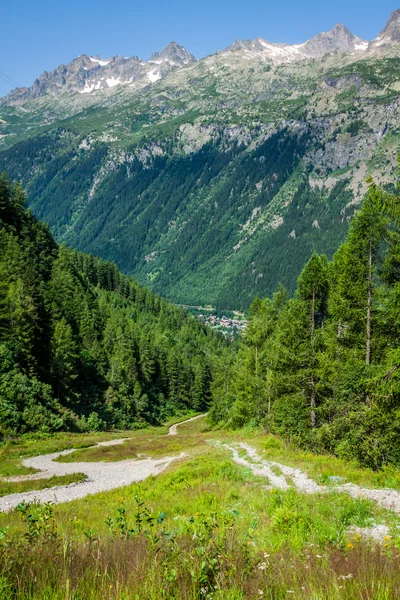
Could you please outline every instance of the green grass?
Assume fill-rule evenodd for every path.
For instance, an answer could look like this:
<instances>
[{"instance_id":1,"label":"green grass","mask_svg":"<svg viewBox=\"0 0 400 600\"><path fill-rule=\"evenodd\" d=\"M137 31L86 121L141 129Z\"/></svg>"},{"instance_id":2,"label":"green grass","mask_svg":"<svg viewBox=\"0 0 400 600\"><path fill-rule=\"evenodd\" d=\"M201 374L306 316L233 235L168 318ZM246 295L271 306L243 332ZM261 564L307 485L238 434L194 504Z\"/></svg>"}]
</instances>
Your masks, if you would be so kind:
<instances>
[{"instance_id":1,"label":"green grass","mask_svg":"<svg viewBox=\"0 0 400 600\"><path fill-rule=\"evenodd\" d=\"M49 478L32 480L10 481L0 481L0 497L15 493L21 493L31 491L36 491L63 485L66 485L83 481L86 479L86 475L82 473L76 473L74 474L70 474L59 476L53 476Z\"/></svg>"},{"instance_id":2,"label":"green grass","mask_svg":"<svg viewBox=\"0 0 400 600\"><path fill-rule=\"evenodd\" d=\"M160 457L188 451L200 451L206 447L206 440L202 430L206 427L205 419L199 419L178 428L178 435L166 435L170 426L183 421L199 414L195 413L170 419L164 427L141 430L135 433L131 440L127 440L122 445L108 446L100 446L87 449L83 448L72 453L58 458L58 462L68 463L81 461L88 462L105 461L109 462L142 457Z\"/></svg>"},{"instance_id":3,"label":"green grass","mask_svg":"<svg viewBox=\"0 0 400 600\"><path fill-rule=\"evenodd\" d=\"M206 443L203 436L176 436L150 435L141 438L137 437L120 445L112 446L103 446L87 449L82 449L67 455L62 456L57 459L58 462L68 463L81 461L88 462L105 461L109 462L141 457L145 456L158 457L176 454L187 450L192 451L204 447Z\"/></svg>"},{"instance_id":4,"label":"green grass","mask_svg":"<svg viewBox=\"0 0 400 600\"><path fill-rule=\"evenodd\" d=\"M200 413L191 412L186 414L178 415L170 419L161 427L149 427L145 429L137 430L89 433L85 434L64 433L54 434L28 434L15 438L8 439L0 444L0 477L8 477L35 473L34 469L27 468L22 465L22 460L29 457L57 452L68 449L75 448L81 450L93 446L99 442L123 438L132 438L139 441L154 437L167 434L170 426L195 416ZM105 448L105 456L108 450L119 450L119 446ZM98 460L105 460L100 452ZM128 456L134 457L135 453Z\"/></svg>"},{"instance_id":5,"label":"green grass","mask_svg":"<svg viewBox=\"0 0 400 600\"><path fill-rule=\"evenodd\" d=\"M35 472L35 470L24 467L21 462L24 458L51 453L73 448L83 448L91 446L101 441L133 436L137 432L128 431L111 432L107 432L84 434L62 433L58 434L31 434L7 440L0 444L0 476L7 477L18 475L23 475Z\"/></svg>"},{"instance_id":6,"label":"green grass","mask_svg":"<svg viewBox=\"0 0 400 600\"><path fill-rule=\"evenodd\" d=\"M118 460L142 453L157 456L186 451L186 455L158 476L130 486L56 506L22 506L10 513L0 515L0 598L7 600L100 600L143 599L210 600L270 598L277 599L294 597L303 600L346 600L361 599L386 600L400 596L400 584L398 576L400 518L365 499L355 499L334 490L326 494L300 494L293 488L284 491L267 488L267 478L254 476L249 469L233 463L228 452L214 441L246 441L257 447L262 457L302 468L318 480L333 473L371 485L378 483L377 474L331 457L307 454L285 444L277 437L247 430L236 432L208 431L206 419L199 419L179 427L177 436L166 436L167 427L129 432L132 439L122 445L87 449L87 445L107 436L124 437L126 432L88 436L56 436L50 439L37 439L36 453L31 440L21 439L20 452L33 454L73 445L81 448L67 457L82 460ZM376 523L387 523L390 528L390 538L378 546L348 532L350 526L367 527ZM380 476L387 482L388 474Z\"/></svg>"},{"instance_id":7,"label":"green grass","mask_svg":"<svg viewBox=\"0 0 400 600\"><path fill-rule=\"evenodd\" d=\"M54 509L43 507L31 507L0 516L0 526L8 527L0 544L0 589L5 600L24 598L31 600L98 599L216 599L295 598L319 600L365 598L380 600L398 597L399 592L397 539L393 538L381 549L348 535L347 530L350 525L365 526L388 518L386 513L367 500L351 498L343 494L303 495L292 489L285 491L265 489L265 480L253 476L249 470L231 462L223 450L209 446L202 453L155 478L121 489L58 506ZM390 516L394 535L399 520Z\"/></svg>"},{"instance_id":8,"label":"green grass","mask_svg":"<svg viewBox=\"0 0 400 600\"><path fill-rule=\"evenodd\" d=\"M400 471L390 465L378 471L360 467L356 461L346 461L330 455L319 455L300 450L283 441L274 435L258 435L246 439L261 450L261 454L264 458L283 463L293 467L299 468L304 471L319 483L329 483L329 476L339 476L352 483L370 488L390 487L396 489L400 489Z\"/></svg>"},{"instance_id":9,"label":"green grass","mask_svg":"<svg viewBox=\"0 0 400 600\"><path fill-rule=\"evenodd\" d=\"M276 436L266 434L259 430L250 431L245 429L233 432L209 430L206 417L178 427L178 436L166 436L169 426L196 415L196 412L170 419L163 427L152 427L135 431L124 431L81 434L29 435L0 444L0 476L6 477L31 473L35 471L22 466L21 462L24 458L76 448L75 452L60 458L60 462L93 461L113 461L136 457L141 454L153 457L165 456L185 451L200 452L205 450L207 440L218 439L228 442L232 440L245 441L258 448L263 458L282 463L301 469L320 483L329 483L329 476L339 476L358 485L372 488L385 487L400 489L400 471L390 465L378 471L360 467L355 461L349 462L330 455L320 455L300 450ZM100 441L105 441L119 438L132 438L121 445L90 448Z\"/></svg>"}]
</instances>

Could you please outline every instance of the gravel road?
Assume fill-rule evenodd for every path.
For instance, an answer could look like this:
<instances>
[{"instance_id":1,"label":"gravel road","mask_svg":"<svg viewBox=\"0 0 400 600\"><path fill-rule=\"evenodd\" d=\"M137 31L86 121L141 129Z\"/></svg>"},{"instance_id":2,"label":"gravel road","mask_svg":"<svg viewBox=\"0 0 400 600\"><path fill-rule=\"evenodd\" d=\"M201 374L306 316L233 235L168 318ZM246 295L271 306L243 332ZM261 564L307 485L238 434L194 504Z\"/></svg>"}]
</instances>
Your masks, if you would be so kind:
<instances>
[{"instance_id":1,"label":"gravel road","mask_svg":"<svg viewBox=\"0 0 400 600\"><path fill-rule=\"evenodd\" d=\"M208 414L206 413L204 414L198 415L189 419L175 424L170 427L168 435L176 435L178 434L177 427L185 423L188 423L204 417Z\"/></svg>"},{"instance_id":2,"label":"gravel road","mask_svg":"<svg viewBox=\"0 0 400 600\"><path fill-rule=\"evenodd\" d=\"M319 485L299 469L293 468L276 462L264 460L259 457L256 449L245 443L240 443L234 446L225 445L232 453L233 460L237 463L250 468L255 475L264 476L268 478L269 482L269 487L273 488L286 489L290 486L294 486L299 492L311 494L318 493L328 493L332 491L346 493L355 498L364 498L375 501L381 507L400 513L400 492L396 490L388 488L379 489L363 488L355 484L349 483L342 484L331 487ZM245 451L247 456L240 456L238 449L240 448Z\"/></svg>"},{"instance_id":3,"label":"gravel road","mask_svg":"<svg viewBox=\"0 0 400 600\"><path fill-rule=\"evenodd\" d=\"M56 475L60 476L79 472L86 474L87 479L82 482L36 491L13 494L0 498L0 511L9 511L23 501L30 502L34 501L43 502L51 501L55 503L68 502L93 494L126 486L160 473L174 461L185 456L185 452L175 456L156 459L131 459L115 462L81 462L67 463L53 462L57 457L75 452L73 448L64 451L23 460L23 466L36 468L39 473L7 479L10 481L48 478ZM231 452L234 462L251 469L254 474L268 478L268 487L283 489L293 486L300 492L311 494L335 491L346 493L355 498L361 497L375 501L381 507L400 513L400 492L393 489L368 489L351 483L329 486L319 485L299 469L293 468L280 463L264 460L259 456L256 449L245 443L227 445L217 442L219 446L226 448ZM207 416L203 414L173 425L169 429L168 435L178 435L178 426ZM97 445L105 446L121 444L129 437L100 443ZM240 449L246 454L238 453Z\"/></svg>"},{"instance_id":4,"label":"gravel road","mask_svg":"<svg viewBox=\"0 0 400 600\"><path fill-rule=\"evenodd\" d=\"M66 463L54 462L58 457L74 452L74 448L58 452L26 459L22 461L23 466L35 468L38 472L33 474L7 478L7 481L16 481L42 479L76 473L83 473L88 477L84 481L67 485L50 488L43 490L18 493L0 497L0 512L11 510L23 501L28 502L36 501L41 503L51 501L55 503L67 502L86 497L88 495L123 487L158 474L168 467L174 461L183 457L184 453L175 456L158 459L131 459L115 462L80 462ZM205 416L204 414L173 425L169 429L168 435L177 435L178 426ZM108 446L121 444L130 437L97 443L98 446Z\"/></svg>"},{"instance_id":5,"label":"gravel road","mask_svg":"<svg viewBox=\"0 0 400 600\"><path fill-rule=\"evenodd\" d=\"M165 469L174 461L184 456L184 453L176 456L153 459L149 458L140 460L131 459L115 462L85 462L63 463L53 461L60 456L72 453L75 449L69 449L61 452L25 459L22 465L40 470L40 473L33 474L38 478L48 478L54 475L63 475L75 473L83 473L87 475L87 479L81 482L43 490L12 494L0 498L0 511L4 512L12 509L22 501L29 502L37 501L41 503L51 501L55 503L67 502L82 498L88 495L123 487L145 479L152 475L157 475ZM112 442L101 443L101 445L109 445L123 442L123 440L112 440ZM31 475L19 477L18 479L32 479Z\"/></svg>"}]
</instances>

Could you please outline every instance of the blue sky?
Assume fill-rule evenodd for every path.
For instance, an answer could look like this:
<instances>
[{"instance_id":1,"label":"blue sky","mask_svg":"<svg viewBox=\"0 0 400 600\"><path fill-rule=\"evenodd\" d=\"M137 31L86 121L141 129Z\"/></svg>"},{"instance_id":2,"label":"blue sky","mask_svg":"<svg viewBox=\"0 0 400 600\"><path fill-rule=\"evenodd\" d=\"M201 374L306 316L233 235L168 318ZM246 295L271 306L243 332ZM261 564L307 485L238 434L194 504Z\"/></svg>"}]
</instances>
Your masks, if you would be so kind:
<instances>
[{"instance_id":1,"label":"blue sky","mask_svg":"<svg viewBox=\"0 0 400 600\"><path fill-rule=\"evenodd\" d=\"M171 39L182 44L198 58L214 52L227 46L235 39L260 37L275 42L299 43L321 31L326 31L338 23L343 23L362 38L371 39L383 28L392 10L400 7L400 2L360 0L338 0L330 2L311 0L252 0L248 2L241 0L196 0L191 2L180 0L112 0L70 0L64 3L53 0L9 0L1 5L2 32L0 43L0 69L20 85L29 85L43 70L50 70L82 53L99 54L103 57L119 54L123 56L137 55L145 59L154 51L161 51ZM6 94L12 88L0 78L0 95Z\"/></svg>"}]
</instances>

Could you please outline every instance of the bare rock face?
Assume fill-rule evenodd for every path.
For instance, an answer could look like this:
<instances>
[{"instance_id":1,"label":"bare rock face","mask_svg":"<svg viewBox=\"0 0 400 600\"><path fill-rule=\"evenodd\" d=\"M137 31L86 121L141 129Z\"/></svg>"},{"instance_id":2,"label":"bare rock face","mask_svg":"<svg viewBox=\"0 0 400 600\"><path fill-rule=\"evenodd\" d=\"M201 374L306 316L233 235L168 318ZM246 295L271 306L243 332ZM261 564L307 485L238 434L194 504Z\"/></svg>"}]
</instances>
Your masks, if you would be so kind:
<instances>
[{"instance_id":1,"label":"bare rock face","mask_svg":"<svg viewBox=\"0 0 400 600\"><path fill-rule=\"evenodd\" d=\"M400 8L391 13L391 15L385 27L379 34L372 43L376 46L387 44L393 42L400 42Z\"/></svg>"},{"instance_id":2,"label":"bare rock face","mask_svg":"<svg viewBox=\"0 0 400 600\"><path fill-rule=\"evenodd\" d=\"M354 35L348 28L341 24L337 24L334 28L327 32L320 33L305 43L301 45L301 53L307 56L315 58L321 57L331 52L350 53L360 50L365 50L368 46L368 42Z\"/></svg>"},{"instance_id":3,"label":"bare rock face","mask_svg":"<svg viewBox=\"0 0 400 600\"><path fill-rule=\"evenodd\" d=\"M110 88L120 85L134 85L139 81L144 85L153 83L164 76L173 69L181 68L196 61L195 57L184 48L175 42L171 42L161 53L154 53L148 62L143 61L136 56L124 58L118 55L104 60L98 55L93 56L83 55L76 58L66 65L61 65L50 73L46 71L28 88L17 88L1 101L5 104L21 104L31 99L50 94L55 94L61 91L84 93L89 93L97 90Z\"/></svg>"},{"instance_id":4,"label":"bare rock face","mask_svg":"<svg viewBox=\"0 0 400 600\"><path fill-rule=\"evenodd\" d=\"M168 63L172 66L185 66L196 61L195 57L187 51L184 47L180 45L175 42L171 42L161 53L153 53L149 61L150 62L154 62L158 61Z\"/></svg>"},{"instance_id":5,"label":"bare rock face","mask_svg":"<svg viewBox=\"0 0 400 600\"><path fill-rule=\"evenodd\" d=\"M14 89L6 98L2 99L1 104L21 104L29 100L49 94L56 94L61 91L75 93L89 93L122 85L140 89L161 79L174 70L184 69L196 62L195 57L182 46L173 41L161 52L154 52L147 62L135 56L124 58L118 55L104 60L98 55L91 56L81 55L66 65L61 65L51 72L44 72L30 87ZM385 49L400 42L400 9L393 11L384 29L372 42L360 39L342 24L338 24L329 31L320 33L301 44L289 44L270 42L261 38L236 40L228 48L206 58L213 61L222 55L226 55L254 61L262 61L276 65L319 58L336 53L343 55L372 55L381 53L380 45Z\"/></svg>"},{"instance_id":6,"label":"bare rock face","mask_svg":"<svg viewBox=\"0 0 400 600\"><path fill-rule=\"evenodd\" d=\"M235 40L233 44L226 49L225 52L243 52L255 58L259 53L260 57L267 56L275 63L290 62L301 60L308 58L321 58L327 54L335 52L344 53L353 53L366 50L370 46L368 42L356 36L347 28L343 25L339 24L327 32L322 32L304 43L291 45L279 43L271 43L261 38L240 40Z\"/></svg>"}]
</instances>

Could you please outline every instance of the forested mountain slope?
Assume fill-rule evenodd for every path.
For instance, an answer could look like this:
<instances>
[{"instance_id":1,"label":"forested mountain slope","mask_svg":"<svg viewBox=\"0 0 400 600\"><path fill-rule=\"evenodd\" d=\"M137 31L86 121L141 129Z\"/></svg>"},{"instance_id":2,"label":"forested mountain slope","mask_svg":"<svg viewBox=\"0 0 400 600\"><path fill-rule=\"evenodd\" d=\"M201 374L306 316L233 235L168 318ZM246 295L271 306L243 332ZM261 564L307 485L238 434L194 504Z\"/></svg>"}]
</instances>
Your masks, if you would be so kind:
<instances>
[{"instance_id":1,"label":"forested mountain slope","mask_svg":"<svg viewBox=\"0 0 400 600\"><path fill-rule=\"evenodd\" d=\"M353 220L346 240L329 263L324 255L313 254L300 275L296 295L290 299L284 288L279 288L271 298L254 300L251 309L251 319L239 352L232 363L222 362L213 386L213 405L210 411L210 420L234 427L257 423L302 445L320 451L327 451L348 459L356 458L359 463L375 468L385 465L400 464L400 309L400 196L385 193L372 183L361 209Z\"/></svg>"},{"instance_id":2,"label":"forested mountain slope","mask_svg":"<svg viewBox=\"0 0 400 600\"><path fill-rule=\"evenodd\" d=\"M47 221L58 240L113 261L126 273L134 274L139 281L177 302L189 304L213 303L223 308L246 308L255 294L267 295L281 282L293 292L297 276L314 249L331 257L346 235L349 223L366 190L365 178L370 174L390 189L397 168L400 79L400 11L395 11L381 34L368 44L340 25L298 46L272 44L261 39L237 41L227 49L197 61L176 44L166 58L154 57L154 69L165 60L174 67L164 70L156 81L138 79L130 84L127 72L116 86L102 87L102 76L114 81L121 76L121 62L82 57L55 71L27 90L17 90L0 104L0 169L6 169L12 179L20 179L28 193L33 214ZM86 85L94 88L85 94Z\"/></svg>"},{"instance_id":3,"label":"forested mountain slope","mask_svg":"<svg viewBox=\"0 0 400 600\"><path fill-rule=\"evenodd\" d=\"M226 343L187 314L138 285L132 278L122 275L114 265L56 244L46 225L38 221L24 207L25 197L19 184L10 185L4 174L0 179L0 435L35 430L47 432L62 429L83 431L113 426L121 428L137 427L147 422L155 423L179 410L203 409L209 401L213 358Z\"/></svg>"}]
</instances>

